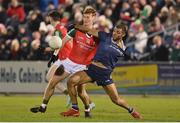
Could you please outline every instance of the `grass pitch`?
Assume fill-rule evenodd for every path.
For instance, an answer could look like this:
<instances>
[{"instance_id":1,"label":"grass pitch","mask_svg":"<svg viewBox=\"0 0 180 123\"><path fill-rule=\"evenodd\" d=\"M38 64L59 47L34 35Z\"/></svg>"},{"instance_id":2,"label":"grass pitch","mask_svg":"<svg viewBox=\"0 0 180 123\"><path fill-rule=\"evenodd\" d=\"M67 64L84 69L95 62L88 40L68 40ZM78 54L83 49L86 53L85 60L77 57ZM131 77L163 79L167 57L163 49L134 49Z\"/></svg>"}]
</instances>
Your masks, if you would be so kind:
<instances>
[{"instance_id":1,"label":"grass pitch","mask_svg":"<svg viewBox=\"0 0 180 123\"><path fill-rule=\"evenodd\" d=\"M128 121L126 122L137 121L139 122L144 121L161 121L159 122L167 121L165 122L179 121L180 123L180 97L176 96L150 96L146 97L138 96L123 96L126 100L142 114L143 118L142 120L134 120L124 109L120 108L112 103L108 97L104 95L91 95L92 100L96 103L96 107L92 112L93 117L90 119L85 119L84 116L83 108L82 104L79 99L79 103L81 111L81 115L82 116L73 118L60 116L59 113L68 109L65 107L66 103L66 97L57 95L53 96L50 102L46 113L44 114L39 113L35 114L34 114L29 111L30 107L35 106L33 105L41 104L42 96L33 95L31 96L27 95L19 96L21 95L15 96L6 96L0 95L0 122L9 122L13 121L18 122L32 122L36 121L39 122L39 121L44 122L62 122L60 121L67 122L97 122L95 121L102 122L106 121L111 122L121 122Z\"/></svg>"}]
</instances>

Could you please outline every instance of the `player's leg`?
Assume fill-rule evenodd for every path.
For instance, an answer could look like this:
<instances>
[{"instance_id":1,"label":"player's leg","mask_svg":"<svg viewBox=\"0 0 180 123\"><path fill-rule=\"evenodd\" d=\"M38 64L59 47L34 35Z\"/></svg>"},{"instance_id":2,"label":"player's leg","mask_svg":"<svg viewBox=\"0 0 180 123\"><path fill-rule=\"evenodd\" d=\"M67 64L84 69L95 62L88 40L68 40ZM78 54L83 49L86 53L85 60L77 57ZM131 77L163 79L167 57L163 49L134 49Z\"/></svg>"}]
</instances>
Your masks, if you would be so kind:
<instances>
[{"instance_id":1,"label":"player's leg","mask_svg":"<svg viewBox=\"0 0 180 123\"><path fill-rule=\"evenodd\" d=\"M91 110L92 109L95 108L95 105L91 100L88 94L87 93L86 88L86 84L80 84L82 85L78 85L77 88L78 95L81 99L85 107L89 106Z\"/></svg>"},{"instance_id":2,"label":"player's leg","mask_svg":"<svg viewBox=\"0 0 180 123\"><path fill-rule=\"evenodd\" d=\"M56 87L56 89L60 91L60 93L62 93L66 95L67 97L67 103L66 107L69 107L71 105L71 101L68 93L67 86L67 79L69 78L67 78L57 84ZM57 60L59 61L57 61L52 65L48 71L47 76L46 74L46 79L49 81L51 77L55 75L56 70L59 68L60 71L59 73L62 73L63 72L62 68L63 70L62 66L61 66L63 61ZM59 67L60 65L60 68ZM61 71L60 69L61 68Z\"/></svg>"},{"instance_id":3,"label":"player's leg","mask_svg":"<svg viewBox=\"0 0 180 123\"><path fill-rule=\"evenodd\" d=\"M56 86L59 82L63 80L70 75L68 74L70 73L64 72L60 75L55 74L49 81L44 93L43 102L44 104L48 104L49 101L54 92Z\"/></svg>"},{"instance_id":4,"label":"player's leg","mask_svg":"<svg viewBox=\"0 0 180 123\"><path fill-rule=\"evenodd\" d=\"M69 77L65 79L64 80L57 84L56 89L57 89L62 93L66 95L66 101L67 99L66 103L66 107L72 106L71 105L71 101L67 88L67 82L69 78Z\"/></svg>"},{"instance_id":5,"label":"player's leg","mask_svg":"<svg viewBox=\"0 0 180 123\"><path fill-rule=\"evenodd\" d=\"M90 113L90 109L91 111L94 107L95 109L95 105L91 100L88 94L87 93L86 88L86 84L80 84L82 85L78 85L77 88L78 95L81 99L84 105L85 109L85 117L91 117Z\"/></svg>"},{"instance_id":6,"label":"player's leg","mask_svg":"<svg viewBox=\"0 0 180 123\"><path fill-rule=\"evenodd\" d=\"M113 82L112 84L111 84L104 86L103 87L106 92L109 96L113 103L114 103L119 106L123 107L125 109L130 113L131 113L131 115L135 118L139 118L137 119L141 118L140 114L128 105L128 104L123 98L119 96L115 85Z\"/></svg>"},{"instance_id":7,"label":"player's leg","mask_svg":"<svg viewBox=\"0 0 180 123\"><path fill-rule=\"evenodd\" d=\"M61 69L61 74L63 71L62 69L65 69L63 68L62 67L62 64L60 60L59 60L57 61L52 65L48 71L48 74L47 72L46 77L47 81L50 81L50 77L51 79L55 74L55 73L58 68ZM57 84L56 89L57 89L61 92L59 93L65 93L63 94L68 95L67 87L63 85L65 84L63 82L59 82L61 83Z\"/></svg>"},{"instance_id":8,"label":"player's leg","mask_svg":"<svg viewBox=\"0 0 180 123\"><path fill-rule=\"evenodd\" d=\"M60 92L61 93L66 94L64 95L68 95L68 91L66 86L65 86L63 82L58 83L56 86L56 90L57 88Z\"/></svg>"},{"instance_id":9,"label":"player's leg","mask_svg":"<svg viewBox=\"0 0 180 123\"><path fill-rule=\"evenodd\" d=\"M47 72L46 77L47 81L50 81L50 77L51 79L54 75L56 71L60 65L54 64L53 64L48 71L48 74ZM61 83L57 84L56 89L57 89L61 92L60 93L66 94L64 95L68 95L67 87L65 86L63 82L59 82ZM67 80L66 79L66 81L67 81Z\"/></svg>"},{"instance_id":10,"label":"player's leg","mask_svg":"<svg viewBox=\"0 0 180 123\"><path fill-rule=\"evenodd\" d=\"M85 83L92 82L92 79L85 73L87 72L81 71L76 73L72 76L71 76L67 84L70 97L71 97L72 104L72 108L66 112L62 112L61 115L66 116L78 116L80 115L78 106L77 95L76 86L80 85Z\"/></svg>"},{"instance_id":11,"label":"player's leg","mask_svg":"<svg viewBox=\"0 0 180 123\"><path fill-rule=\"evenodd\" d=\"M40 112L45 112L46 110L47 105L50 99L54 92L56 86L59 82L63 80L68 76L69 76L69 73L68 73L64 71L62 73L62 67L59 67L55 72L55 74L50 78L47 86L46 87L46 88L44 92L43 101L41 105L42 106L36 107L31 108L31 112L35 113Z\"/></svg>"},{"instance_id":12,"label":"player's leg","mask_svg":"<svg viewBox=\"0 0 180 123\"><path fill-rule=\"evenodd\" d=\"M52 78L55 73L55 72L58 68L60 65L56 64L53 64L49 69L46 75L46 80L49 81L50 79L51 78Z\"/></svg>"}]
</instances>

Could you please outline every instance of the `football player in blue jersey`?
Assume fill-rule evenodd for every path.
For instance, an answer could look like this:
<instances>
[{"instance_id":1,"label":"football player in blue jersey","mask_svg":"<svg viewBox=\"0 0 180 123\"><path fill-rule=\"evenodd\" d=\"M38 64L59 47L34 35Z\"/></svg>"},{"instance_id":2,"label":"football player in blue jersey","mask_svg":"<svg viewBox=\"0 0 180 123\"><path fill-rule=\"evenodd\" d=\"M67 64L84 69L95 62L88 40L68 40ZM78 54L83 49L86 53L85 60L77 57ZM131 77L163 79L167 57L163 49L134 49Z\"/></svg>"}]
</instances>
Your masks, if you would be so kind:
<instances>
[{"instance_id":1,"label":"football player in blue jersey","mask_svg":"<svg viewBox=\"0 0 180 123\"><path fill-rule=\"evenodd\" d=\"M99 45L95 56L93 59L92 63L89 65L87 70L81 71L76 73L69 79L68 84L68 89L72 102L72 108L70 109L66 112L62 112L61 115L66 116L73 116L73 113L79 112L77 97L76 86L82 84L93 82L97 82L95 83L99 86L102 86L112 101L112 102L121 107L125 109L135 118L140 119L141 117L140 113L137 112L134 108L130 107L126 101L121 97L118 94L118 92L114 83L111 77L111 74L113 70L114 69L119 57L124 57L125 55L125 47L123 42L123 38L126 34L127 28L127 26L123 24L119 24L114 28L112 33L100 32L102 31L94 30L90 30L86 29L80 25L79 27L75 27L85 31L86 31L91 35L95 36L99 38ZM85 111L85 117L89 117L90 115L90 111L89 104L86 104Z\"/></svg>"}]
</instances>

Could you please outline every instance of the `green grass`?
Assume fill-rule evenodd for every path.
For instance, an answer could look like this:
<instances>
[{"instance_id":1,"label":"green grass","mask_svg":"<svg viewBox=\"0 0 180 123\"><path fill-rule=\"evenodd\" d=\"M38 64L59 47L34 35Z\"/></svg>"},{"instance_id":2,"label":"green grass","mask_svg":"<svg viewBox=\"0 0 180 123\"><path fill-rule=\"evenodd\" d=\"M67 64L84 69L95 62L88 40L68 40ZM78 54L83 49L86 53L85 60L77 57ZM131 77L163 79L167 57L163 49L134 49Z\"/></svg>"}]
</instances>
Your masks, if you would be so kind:
<instances>
[{"instance_id":1,"label":"green grass","mask_svg":"<svg viewBox=\"0 0 180 123\"><path fill-rule=\"evenodd\" d=\"M106 121L112 122L115 121L119 122L124 121L130 122L128 121L168 121L166 122L173 121L179 121L180 123L180 98L177 96L151 96L147 97L135 96L123 96L128 102L140 112L142 113L143 119L141 120L134 120L124 109L120 108L112 103L107 96L101 95L91 95L92 100L96 103L96 107L92 112L93 117L90 119L86 119L84 118L83 109L82 103L79 101L80 102L81 116L76 118L64 117L60 116L59 113L67 110L65 106L66 100L65 96L53 96L50 102L46 113L44 114L39 113L35 114L31 113L29 110L29 108L35 105L40 104L42 97L37 95L33 96L26 95L20 96L5 96L1 95L0 98L0 122L9 122L13 121L20 122L33 122L35 121L40 122L38 121L44 122L42 121L53 122L65 121L72 122L84 122L82 121L91 122L97 121L101 122Z\"/></svg>"}]
</instances>

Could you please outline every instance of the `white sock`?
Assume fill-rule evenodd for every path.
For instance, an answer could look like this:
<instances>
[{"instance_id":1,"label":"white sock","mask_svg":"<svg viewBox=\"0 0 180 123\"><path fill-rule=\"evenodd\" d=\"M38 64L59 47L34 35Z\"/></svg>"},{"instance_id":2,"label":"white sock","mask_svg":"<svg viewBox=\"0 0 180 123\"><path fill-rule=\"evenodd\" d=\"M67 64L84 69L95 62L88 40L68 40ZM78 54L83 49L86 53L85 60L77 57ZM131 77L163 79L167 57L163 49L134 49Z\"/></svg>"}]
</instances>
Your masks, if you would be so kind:
<instances>
[{"instance_id":1,"label":"white sock","mask_svg":"<svg viewBox=\"0 0 180 123\"><path fill-rule=\"evenodd\" d=\"M42 108L46 108L47 104L41 104Z\"/></svg>"}]
</instances>

